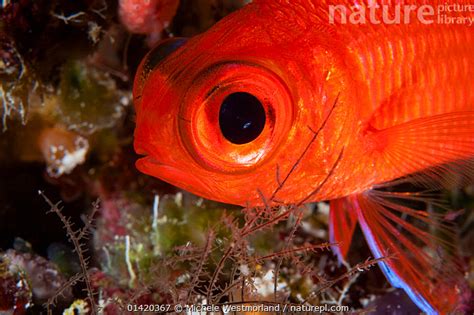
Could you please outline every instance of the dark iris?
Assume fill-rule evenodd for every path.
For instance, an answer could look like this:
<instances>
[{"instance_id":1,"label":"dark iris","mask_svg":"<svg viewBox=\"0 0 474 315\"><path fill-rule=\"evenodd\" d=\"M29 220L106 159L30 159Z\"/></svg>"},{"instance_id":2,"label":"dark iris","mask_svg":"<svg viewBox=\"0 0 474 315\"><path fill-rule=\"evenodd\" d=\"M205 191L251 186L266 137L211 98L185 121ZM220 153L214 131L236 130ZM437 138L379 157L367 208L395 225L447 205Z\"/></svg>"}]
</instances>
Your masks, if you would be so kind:
<instances>
[{"instance_id":1,"label":"dark iris","mask_svg":"<svg viewBox=\"0 0 474 315\"><path fill-rule=\"evenodd\" d=\"M222 103L219 114L219 125L222 133L227 140L235 144L243 144L248 143L256 139L260 134L264 128L266 120L266 115L262 103L254 96L245 92L236 92L227 96Z\"/></svg>"}]
</instances>

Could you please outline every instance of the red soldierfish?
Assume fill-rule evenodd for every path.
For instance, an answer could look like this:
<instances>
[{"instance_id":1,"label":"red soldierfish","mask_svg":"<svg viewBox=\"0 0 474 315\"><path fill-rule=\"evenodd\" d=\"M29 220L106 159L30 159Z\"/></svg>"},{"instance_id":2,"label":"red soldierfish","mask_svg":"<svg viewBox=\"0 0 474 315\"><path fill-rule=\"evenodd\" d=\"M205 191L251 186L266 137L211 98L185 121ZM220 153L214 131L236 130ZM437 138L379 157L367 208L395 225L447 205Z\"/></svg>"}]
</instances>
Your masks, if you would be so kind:
<instances>
[{"instance_id":1,"label":"red soldierfish","mask_svg":"<svg viewBox=\"0 0 474 315\"><path fill-rule=\"evenodd\" d=\"M438 221L444 218L441 214L428 215L421 202L438 205L439 201L431 194L393 191L393 183L414 183L431 191L463 179L471 181L474 177L474 53L474 31L468 24L474 13L452 9L452 4L466 3L462 1L443 3L444 9L427 5L425 1L409 1L409 10L405 11L405 1L367 1L273 0L256 0L225 18L204 34L188 40L179 39L166 41L151 51L142 63L135 80L134 95L137 117L135 136L135 151L146 156L136 163L140 170L201 196L227 203L251 206L290 204L331 200L330 227L331 240L341 243L337 251L342 260L347 253L355 224L359 223L375 257L392 257L379 264L393 286L404 289L414 302L426 313L445 313L455 310L468 298L449 237L453 230ZM459 17L464 23L448 23L447 17ZM437 234L433 236L426 227L436 224ZM398 6L402 6L400 20L396 20Z\"/></svg>"}]
</instances>

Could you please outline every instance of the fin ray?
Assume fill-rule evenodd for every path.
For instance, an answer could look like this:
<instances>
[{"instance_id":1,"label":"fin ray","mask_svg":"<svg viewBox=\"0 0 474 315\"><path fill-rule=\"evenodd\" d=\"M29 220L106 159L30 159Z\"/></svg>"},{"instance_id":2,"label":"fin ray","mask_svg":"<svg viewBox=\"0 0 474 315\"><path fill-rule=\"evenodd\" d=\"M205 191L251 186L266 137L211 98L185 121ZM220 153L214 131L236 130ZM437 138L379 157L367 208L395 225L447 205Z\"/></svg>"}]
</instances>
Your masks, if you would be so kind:
<instances>
[{"instance_id":1,"label":"fin ray","mask_svg":"<svg viewBox=\"0 0 474 315\"><path fill-rule=\"evenodd\" d=\"M432 188L446 188L457 186L459 181L466 181L474 178L474 111L462 111L415 119L385 129L368 132L369 141L372 145L372 149L375 155L371 155L376 162L378 169L385 170L384 174L391 174L392 178L385 178L380 181L389 181L416 173L410 180L423 183Z\"/></svg>"},{"instance_id":2,"label":"fin ray","mask_svg":"<svg viewBox=\"0 0 474 315\"><path fill-rule=\"evenodd\" d=\"M413 202L410 193L393 193L373 189L361 194L349 197L357 214L359 222L370 247L376 258L387 257L393 257L381 262L380 266L392 285L399 288L403 288L416 304L424 311L428 313L445 313L453 311L456 306L460 306L463 298L459 293L464 285L461 268L455 247L452 243L455 239L454 231L446 222L442 222L443 216L439 215L431 216L427 213L423 215L421 210L415 209L402 203ZM418 201L423 200L423 194L413 193ZM427 200L435 200L431 193ZM435 229L436 234L432 234L429 229ZM438 298L443 295L443 299Z\"/></svg>"},{"instance_id":3,"label":"fin ray","mask_svg":"<svg viewBox=\"0 0 474 315\"><path fill-rule=\"evenodd\" d=\"M336 254L341 262L344 261L349 250L351 241L357 222L357 213L351 202L348 198L341 198L339 199L331 200L330 205L329 228L330 241L333 243L338 243L338 246L333 246L333 250Z\"/></svg>"}]
</instances>

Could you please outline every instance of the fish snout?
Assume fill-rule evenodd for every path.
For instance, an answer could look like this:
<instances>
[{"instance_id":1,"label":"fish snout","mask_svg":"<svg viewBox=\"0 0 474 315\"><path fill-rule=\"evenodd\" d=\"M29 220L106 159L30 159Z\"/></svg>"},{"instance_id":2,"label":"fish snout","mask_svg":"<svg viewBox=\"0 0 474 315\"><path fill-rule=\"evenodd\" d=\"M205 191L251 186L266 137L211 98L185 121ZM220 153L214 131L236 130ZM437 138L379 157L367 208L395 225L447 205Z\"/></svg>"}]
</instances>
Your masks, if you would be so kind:
<instances>
[{"instance_id":1,"label":"fish snout","mask_svg":"<svg viewBox=\"0 0 474 315\"><path fill-rule=\"evenodd\" d=\"M134 103L136 104L140 103L141 98L144 86L153 70L154 70L170 55L181 47L187 42L187 38L179 37L164 40L160 42L150 51L146 55L139 66L135 77L134 88L133 86Z\"/></svg>"},{"instance_id":2,"label":"fish snout","mask_svg":"<svg viewBox=\"0 0 474 315\"><path fill-rule=\"evenodd\" d=\"M187 38L181 37L174 38L170 38L162 41L157 44L145 57L143 61L143 70L152 70L169 55L178 49L182 46L187 42Z\"/></svg>"}]
</instances>

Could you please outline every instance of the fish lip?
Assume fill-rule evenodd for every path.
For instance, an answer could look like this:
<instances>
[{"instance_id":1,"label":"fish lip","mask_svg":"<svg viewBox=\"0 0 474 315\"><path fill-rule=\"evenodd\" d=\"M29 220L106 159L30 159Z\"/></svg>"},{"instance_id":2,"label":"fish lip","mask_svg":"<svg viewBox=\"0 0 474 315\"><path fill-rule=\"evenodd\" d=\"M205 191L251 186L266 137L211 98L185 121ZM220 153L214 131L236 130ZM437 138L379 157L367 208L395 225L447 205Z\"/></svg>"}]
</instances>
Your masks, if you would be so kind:
<instances>
[{"instance_id":1,"label":"fish lip","mask_svg":"<svg viewBox=\"0 0 474 315\"><path fill-rule=\"evenodd\" d=\"M146 156L150 156L149 151L145 148L144 147L142 143L139 143L136 141L135 140L134 149L137 155Z\"/></svg>"},{"instance_id":2,"label":"fish lip","mask_svg":"<svg viewBox=\"0 0 474 315\"><path fill-rule=\"evenodd\" d=\"M165 165L167 164L157 159L154 155L150 154L150 150L146 145L146 144L139 142L135 142L135 150L136 154L141 156L143 156L139 158L137 162L144 159L151 163L155 164L156 165Z\"/></svg>"},{"instance_id":3,"label":"fish lip","mask_svg":"<svg viewBox=\"0 0 474 315\"><path fill-rule=\"evenodd\" d=\"M157 159L155 156L150 154L148 149L141 144L136 144L135 147L136 154L144 156L137 160L135 164L137 169L143 173L157 178L180 188L202 196L208 199L213 199L212 190L206 183L194 175L192 171L186 172L174 166Z\"/></svg>"}]
</instances>

